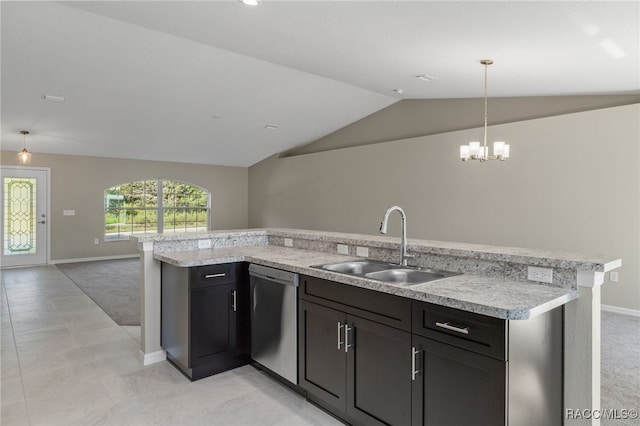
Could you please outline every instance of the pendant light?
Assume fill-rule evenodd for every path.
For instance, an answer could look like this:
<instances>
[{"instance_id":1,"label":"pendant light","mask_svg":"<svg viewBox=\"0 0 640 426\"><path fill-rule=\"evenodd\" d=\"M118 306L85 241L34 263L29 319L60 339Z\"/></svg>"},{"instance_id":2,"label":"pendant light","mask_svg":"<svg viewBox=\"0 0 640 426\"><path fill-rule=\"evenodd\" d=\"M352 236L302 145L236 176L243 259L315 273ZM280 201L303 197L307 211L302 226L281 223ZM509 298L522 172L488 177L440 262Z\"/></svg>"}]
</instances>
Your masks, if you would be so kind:
<instances>
[{"instance_id":1,"label":"pendant light","mask_svg":"<svg viewBox=\"0 0 640 426\"><path fill-rule=\"evenodd\" d=\"M492 59L484 59L479 62L485 67L484 74L484 141L482 147L479 141L475 141L471 142L467 145L460 145L460 157L462 161L475 160L483 161L492 160L499 160L503 161L509 158L510 146L503 141L495 141L493 147L493 155L489 155L487 144L487 129L488 125L487 112L487 74L488 66L494 63Z\"/></svg>"},{"instance_id":2,"label":"pendant light","mask_svg":"<svg viewBox=\"0 0 640 426\"><path fill-rule=\"evenodd\" d=\"M26 165L30 163L32 155L27 149L26 146L26 137L29 133L29 131L23 130L19 132L23 135L23 150L18 153L18 160L20 164Z\"/></svg>"}]
</instances>

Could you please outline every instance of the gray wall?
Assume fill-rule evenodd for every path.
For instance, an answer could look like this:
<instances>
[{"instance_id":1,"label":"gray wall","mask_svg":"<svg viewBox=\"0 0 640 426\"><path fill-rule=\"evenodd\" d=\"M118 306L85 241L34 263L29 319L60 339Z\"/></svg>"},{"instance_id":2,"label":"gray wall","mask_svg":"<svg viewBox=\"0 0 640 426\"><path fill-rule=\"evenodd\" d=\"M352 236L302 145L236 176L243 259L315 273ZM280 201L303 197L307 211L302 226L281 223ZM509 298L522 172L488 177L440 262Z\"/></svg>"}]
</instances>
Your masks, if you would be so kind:
<instances>
[{"instance_id":1,"label":"gray wall","mask_svg":"<svg viewBox=\"0 0 640 426\"><path fill-rule=\"evenodd\" d=\"M289 156L319 152L340 148L378 143L468 129L479 127L483 125L484 116L483 112L484 101L481 97L468 99L405 99L381 110L309 144L292 149L280 156ZM640 103L640 94L629 95L601 95L553 96L492 98L488 100L488 119L491 124L500 124L625 105Z\"/></svg>"},{"instance_id":2,"label":"gray wall","mask_svg":"<svg viewBox=\"0 0 640 426\"><path fill-rule=\"evenodd\" d=\"M635 104L490 126L489 139L506 140L511 144L511 158L508 162L462 163L458 158L459 145L481 137L481 129L463 130L434 135L283 158L271 157L249 168L249 227L285 227L376 234L384 211L396 203L407 211L409 237L417 238L604 254L623 258L623 266L619 271L620 283L606 283L603 289L603 303L631 309L640 309L640 123L640 104ZM389 233L398 235L399 221L396 217Z\"/></svg>"},{"instance_id":3,"label":"gray wall","mask_svg":"<svg viewBox=\"0 0 640 426\"><path fill-rule=\"evenodd\" d=\"M49 167L51 171L50 179L51 193L51 250L50 257L54 261L137 254L137 244L132 241L120 241L104 242L104 190L118 184L146 179L162 178L179 180L198 185L211 192L211 221L213 229L247 228L248 204L248 168L200 165L177 163L44 154L34 152L31 166ZM15 152L2 151L2 165L17 165ZM76 210L76 216L63 216L63 210ZM99 238L100 244L94 245L94 238Z\"/></svg>"}]
</instances>

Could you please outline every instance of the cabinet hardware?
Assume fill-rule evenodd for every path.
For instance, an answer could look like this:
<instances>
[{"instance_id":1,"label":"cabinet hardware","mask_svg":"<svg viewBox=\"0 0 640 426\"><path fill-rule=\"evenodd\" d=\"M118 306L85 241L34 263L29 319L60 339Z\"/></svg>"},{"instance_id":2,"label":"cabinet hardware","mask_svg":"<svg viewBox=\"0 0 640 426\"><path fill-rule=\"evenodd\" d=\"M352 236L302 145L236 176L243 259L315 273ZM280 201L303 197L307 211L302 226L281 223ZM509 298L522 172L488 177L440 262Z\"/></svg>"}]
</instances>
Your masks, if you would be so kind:
<instances>
[{"instance_id":1,"label":"cabinet hardware","mask_svg":"<svg viewBox=\"0 0 640 426\"><path fill-rule=\"evenodd\" d=\"M337 339L337 349L339 350L341 349L341 345L344 343L341 339L341 331L344 326L341 322L338 322L337 324L338 328Z\"/></svg>"},{"instance_id":2,"label":"cabinet hardware","mask_svg":"<svg viewBox=\"0 0 640 426\"><path fill-rule=\"evenodd\" d=\"M436 326L442 328L460 333L465 335L469 334L469 327L463 327L465 328L455 326L450 324L447 322L444 323L440 322L435 322Z\"/></svg>"},{"instance_id":3,"label":"cabinet hardware","mask_svg":"<svg viewBox=\"0 0 640 426\"><path fill-rule=\"evenodd\" d=\"M412 378L412 381L416 381L416 376L422 371L416 369L416 357L421 351L416 349L415 347L412 347L412 370L411 374Z\"/></svg>"},{"instance_id":4,"label":"cabinet hardware","mask_svg":"<svg viewBox=\"0 0 640 426\"><path fill-rule=\"evenodd\" d=\"M348 349L354 345L350 344L349 345L348 334L349 332L353 330L353 328L349 327L346 323L345 325L345 334L344 332L345 338L344 342L345 346L345 353L348 353Z\"/></svg>"},{"instance_id":5,"label":"cabinet hardware","mask_svg":"<svg viewBox=\"0 0 640 426\"><path fill-rule=\"evenodd\" d=\"M226 273L218 273L214 274L209 274L205 275L204 279L218 278L225 277L226 275Z\"/></svg>"},{"instance_id":6,"label":"cabinet hardware","mask_svg":"<svg viewBox=\"0 0 640 426\"><path fill-rule=\"evenodd\" d=\"M232 303L232 307L234 312L238 311L237 310L237 292L235 289L232 293L233 302Z\"/></svg>"}]
</instances>

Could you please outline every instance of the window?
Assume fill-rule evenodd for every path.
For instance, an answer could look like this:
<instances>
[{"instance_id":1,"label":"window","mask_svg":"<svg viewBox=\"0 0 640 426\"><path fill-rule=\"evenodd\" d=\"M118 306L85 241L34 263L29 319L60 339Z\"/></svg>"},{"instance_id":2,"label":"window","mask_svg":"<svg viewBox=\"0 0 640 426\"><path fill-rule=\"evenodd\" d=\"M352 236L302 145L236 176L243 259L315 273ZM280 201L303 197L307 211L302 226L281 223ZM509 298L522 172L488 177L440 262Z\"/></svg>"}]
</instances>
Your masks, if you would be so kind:
<instances>
[{"instance_id":1,"label":"window","mask_svg":"<svg viewBox=\"0 0 640 426\"><path fill-rule=\"evenodd\" d=\"M167 180L147 180L122 184L105 190L104 196L105 214L105 240L119 240L128 239L130 235L152 233L188 232L203 231L208 229L209 193L198 187L182 182Z\"/></svg>"}]
</instances>

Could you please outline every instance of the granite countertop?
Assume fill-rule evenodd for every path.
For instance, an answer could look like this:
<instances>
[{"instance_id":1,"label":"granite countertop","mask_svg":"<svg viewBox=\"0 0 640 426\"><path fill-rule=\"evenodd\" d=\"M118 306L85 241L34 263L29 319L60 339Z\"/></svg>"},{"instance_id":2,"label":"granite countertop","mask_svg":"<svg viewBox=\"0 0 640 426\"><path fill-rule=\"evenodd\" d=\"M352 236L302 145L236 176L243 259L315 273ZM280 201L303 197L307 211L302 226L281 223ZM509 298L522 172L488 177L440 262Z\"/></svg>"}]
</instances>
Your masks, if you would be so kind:
<instances>
[{"instance_id":1,"label":"granite countertop","mask_svg":"<svg viewBox=\"0 0 640 426\"><path fill-rule=\"evenodd\" d=\"M356 259L350 256L275 246L245 246L224 248L154 253L154 259L181 267L200 266L204 265L245 261L369 289L508 320L527 319L562 305L577 298L577 290L552 286L525 281L470 274L464 274L412 286L382 282L333 272L311 267L317 265Z\"/></svg>"}]
</instances>

